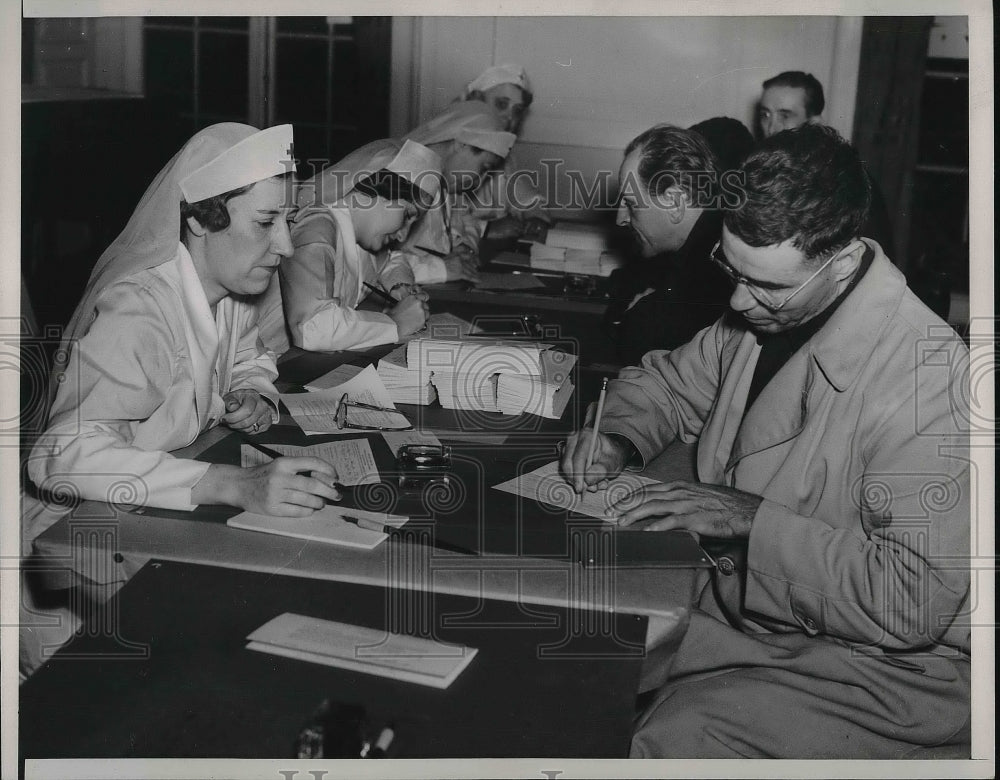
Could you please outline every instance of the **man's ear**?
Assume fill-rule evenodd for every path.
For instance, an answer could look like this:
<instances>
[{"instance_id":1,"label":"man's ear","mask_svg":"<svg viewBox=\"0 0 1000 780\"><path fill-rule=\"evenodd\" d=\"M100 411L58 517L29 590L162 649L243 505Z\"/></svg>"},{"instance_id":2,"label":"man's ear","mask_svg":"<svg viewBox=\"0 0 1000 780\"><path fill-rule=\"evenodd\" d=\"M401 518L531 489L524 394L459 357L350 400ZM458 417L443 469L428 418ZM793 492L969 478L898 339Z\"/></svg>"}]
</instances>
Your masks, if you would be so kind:
<instances>
[{"instance_id":1,"label":"man's ear","mask_svg":"<svg viewBox=\"0 0 1000 780\"><path fill-rule=\"evenodd\" d=\"M186 226L189 233L198 237L202 237L208 233L207 228L200 224L193 216L186 217Z\"/></svg>"},{"instance_id":2,"label":"man's ear","mask_svg":"<svg viewBox=\"0 0 1000 780\"><path fill-rule=\"evenodd\" d=\"M860 265L866 250L866 246L860 239L855 239L849 247L844 249L838 257L832 264L832 268L835 278L839 282L851 278Z\"/></svg>"},{"instance_id":3,"label":"man's ear","mask_svg":"<svg viewBox=\"0 0 1000 780\"><path fill-rule=\"evenodd\" d=\"M669 219L675 224L679 224L684 218L688 204L688 196L683 187L676 185L672 185L667 188L661 197L661 201Z\"/></svg>"}]
</instances>

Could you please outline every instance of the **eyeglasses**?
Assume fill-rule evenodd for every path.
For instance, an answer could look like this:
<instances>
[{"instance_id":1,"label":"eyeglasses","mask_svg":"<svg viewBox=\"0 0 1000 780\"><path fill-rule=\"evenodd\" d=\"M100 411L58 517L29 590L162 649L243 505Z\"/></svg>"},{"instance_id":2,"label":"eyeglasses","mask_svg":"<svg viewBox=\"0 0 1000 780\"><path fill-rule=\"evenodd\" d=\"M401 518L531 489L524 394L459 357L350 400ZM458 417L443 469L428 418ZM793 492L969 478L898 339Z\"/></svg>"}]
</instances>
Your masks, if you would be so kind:
<instances>
[{"instance_id":1,"label":"eyeglasses","mask_svg":"<svg viewBox=\"0 0 1000 780\"><path fill-rule=\"evenodd\" d=\"M773 313L780 311L794 297L801 291L841 254L840 250L835 252L806 280L779 302L775 302L770 293L736 271L729 262L722 250L720 241L715 244L710 254L710 258L729 278L735 286L743 285L756 301Z\"/></svg>"},{"instance_id":2,"label":"eyeglasses","mask_svg":"<svg viewBox=\"0 0 1000 780\"><path fill-rule=\"evenodd\" d=\"M398 410L357 402L350 401L347 392L341 398L335 412L335 421L338 429L349 429L375 431L398 431L411 430L412 426ZM394 417L402 421L404 425L387 425ZM353 416L355 421L347 421L350 408L356 410Z\"/></svg>"}]
</instances>

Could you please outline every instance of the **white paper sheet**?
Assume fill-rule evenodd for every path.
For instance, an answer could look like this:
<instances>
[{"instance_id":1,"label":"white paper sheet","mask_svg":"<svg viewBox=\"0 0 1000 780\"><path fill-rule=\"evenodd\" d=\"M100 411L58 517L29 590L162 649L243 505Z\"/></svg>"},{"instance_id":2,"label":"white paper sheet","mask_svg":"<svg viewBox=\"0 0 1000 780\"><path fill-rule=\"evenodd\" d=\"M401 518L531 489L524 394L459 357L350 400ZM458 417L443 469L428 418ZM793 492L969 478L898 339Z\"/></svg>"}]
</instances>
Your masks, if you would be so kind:
<instances>
[{"instance_id":1,"label":"white paper sheet","mask_svg":"<svg viewBox=\"0 0 1000 780\"><path fill-rule=\"evenodd\" d=\"M316 457L329 463L337 470L337 481L346 486L379 483L379 473L369 443L364 437L301 447L281 444L269 444L265 446L287 456L309 456ZM271 458L247 444L242 444L241 449L241 465L245 467L255 466L270 462Z\"/></svg>"},{"instance_id":2,"label":"white paper sheet","mask_svg":"<svg viewBox=\"0 0 1000 780\"><path fill-rule=\"evenodd\" d=\"M554 461L533 471L493 487L496 489L533 499L545 504L566 509L570 511L614 523L619 515L608 517L604 514L607 508L644 485L656 484L656 480L633 473L623 473L609 483L606 489L593 492L585 492L581 495L576 494L560 473L558 461ZM619 508L622 513L639 504L637 499Z\"/></svg>"}]
</instances>

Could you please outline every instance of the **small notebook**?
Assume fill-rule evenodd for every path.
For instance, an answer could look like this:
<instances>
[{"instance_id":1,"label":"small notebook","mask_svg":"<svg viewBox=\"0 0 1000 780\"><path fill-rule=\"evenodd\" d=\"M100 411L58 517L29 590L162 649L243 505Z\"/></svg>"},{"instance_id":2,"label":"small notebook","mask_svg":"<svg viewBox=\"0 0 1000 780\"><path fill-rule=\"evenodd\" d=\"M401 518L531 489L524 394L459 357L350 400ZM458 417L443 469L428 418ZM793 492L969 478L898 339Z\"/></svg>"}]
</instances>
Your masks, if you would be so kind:
<instances>
[{"instance_id":1,"label":"small notebook","mask_svg":"<svg viewBox=\"0 0 1000 780\"><path fill-rule=\"evenodd\" d=\"M479 650L473 648L291 613L282 613L248 635L248 649L443 689L448 687L470 663Z\"/></svg>"},{"instance_id":2,"label":"small notebook","mask_svg":"<svg viewBox=\"0 0 1000 780\"><path fill-rule=\"evenodd\" d=\"M228 519L227 525L234 528L273 534L311 541L371 550L387 538L387 534L362 528L343 519L344 515L373 520L382 524L397 527L404 525L409 518L405 517L345 508L329 504L305 518L271 516L245 512Z\"/></svg>"}]
</instances>

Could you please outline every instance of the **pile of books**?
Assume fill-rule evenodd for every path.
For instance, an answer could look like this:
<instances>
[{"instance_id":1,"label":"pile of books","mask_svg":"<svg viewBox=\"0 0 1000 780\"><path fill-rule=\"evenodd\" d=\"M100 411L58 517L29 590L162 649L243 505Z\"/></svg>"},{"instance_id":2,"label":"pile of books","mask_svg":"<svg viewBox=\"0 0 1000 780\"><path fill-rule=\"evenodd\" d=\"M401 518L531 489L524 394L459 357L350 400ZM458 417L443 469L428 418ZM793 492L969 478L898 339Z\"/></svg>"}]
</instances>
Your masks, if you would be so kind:
<instances>
[{"instance_id":1,"label":"pile of books","mask_svg":"<svg viewBox=\"0 0 1000 780\"><path fill-rule=\"evenodd\" d=\"M530 267L535 270L596 276L609 276L611 272L623 264L623 258L612 252L607 233L602 227L582 223L558 222L548 229L544 243L532 243L530 251Z\"/></svg>"},{"instance_id":2,"label":"pile of books","mask_svg":"<svg viewBox=\"0 0 1000 780\"><path fill-rule=\"evenodd\" d=\"M548 344L498 339L457 339L417 338L379 361L378 372L395 402L427 404L434 400L426 386L428 382L444 408L464 410L498 412L512 415L527 413L552 418L561 416L575 388L570 377L577 357L554 349ZM405 349L405 365L399 354Z\"/></svg>"}]
</instances>

